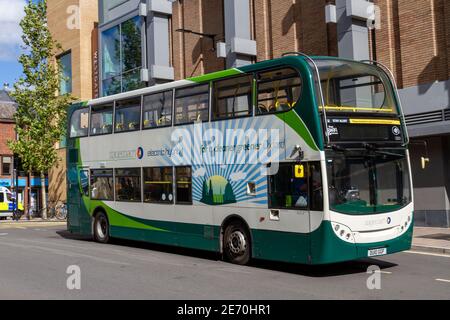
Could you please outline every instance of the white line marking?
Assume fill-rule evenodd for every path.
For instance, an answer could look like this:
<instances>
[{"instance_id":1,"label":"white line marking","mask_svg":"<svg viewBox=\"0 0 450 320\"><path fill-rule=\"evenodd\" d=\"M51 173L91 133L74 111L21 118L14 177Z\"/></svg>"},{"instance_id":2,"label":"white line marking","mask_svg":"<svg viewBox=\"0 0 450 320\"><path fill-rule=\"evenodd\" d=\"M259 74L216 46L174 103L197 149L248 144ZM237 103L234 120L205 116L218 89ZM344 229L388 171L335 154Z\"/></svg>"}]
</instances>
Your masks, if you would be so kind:
<instances>
[{"instance_id":1,"label":"white line marking","mask_svg":"<svg viewBox=\"0 0 450 320\"><path fill-rule=\"evenodd\" d=\"M426 252L412 251L403 251L406 253L416 254L423 255L435 256L439 257L443 257L450 258L450 255L445 254L431 253Z\"/></svg>"},{"instance_id":2,"label":"white line marking","mask_svg":"<svg viewBox=\"0 0 450 320\"><path fill-rule=\"evenodd\" d=\"M450 280L445 279L441 279L437 278L439 279L434 279L437 281L450 283Z\"/></svg>"},{"instance_id":3,"label":"white line marking","mask_svg":"<svg viewBox=\"0 0 450 320\"><path fill-rule=\"evenodd\" d=\"M8 235L8 233L0 233L0 236L4 236Z\"/></svg>"},{"instance_id":4,"label":"white line marking","mask_svg":"<svg viewBox=\"0 0 450 320\"><path fill-rule=\"evenodd\" d=\"M385 274L392 274L392 272L380 270L379 272Z\"/></svg>"}]
</instances>

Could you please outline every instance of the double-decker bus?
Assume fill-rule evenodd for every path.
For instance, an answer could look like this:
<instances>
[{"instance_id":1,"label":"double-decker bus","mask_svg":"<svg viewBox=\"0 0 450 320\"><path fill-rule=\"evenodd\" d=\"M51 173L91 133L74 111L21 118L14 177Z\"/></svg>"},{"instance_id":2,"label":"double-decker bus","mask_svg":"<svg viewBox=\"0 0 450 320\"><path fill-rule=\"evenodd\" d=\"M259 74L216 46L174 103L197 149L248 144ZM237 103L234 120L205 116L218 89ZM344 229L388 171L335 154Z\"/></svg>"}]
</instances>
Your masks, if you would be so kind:
<instances>
[{"instance_id":1,"label":"double-decker bus","mask_svg":"<svg viewBox=\"0 0 450 320\"><path fill-rule=\"evenodd\" d=\"M67 179L68 183L68 228L71 232L94 236L95 240L105 243L113 237L219 252L231 263L246 264L252 258L307 264L324 264L395 253L410 249L413 225L413 200L406 126L393 77L385 67L375 62L359 62L329 57L311 57L298 53L272 60L96 99L71 106L68 117Z\"/></svg>"}]
</instances>

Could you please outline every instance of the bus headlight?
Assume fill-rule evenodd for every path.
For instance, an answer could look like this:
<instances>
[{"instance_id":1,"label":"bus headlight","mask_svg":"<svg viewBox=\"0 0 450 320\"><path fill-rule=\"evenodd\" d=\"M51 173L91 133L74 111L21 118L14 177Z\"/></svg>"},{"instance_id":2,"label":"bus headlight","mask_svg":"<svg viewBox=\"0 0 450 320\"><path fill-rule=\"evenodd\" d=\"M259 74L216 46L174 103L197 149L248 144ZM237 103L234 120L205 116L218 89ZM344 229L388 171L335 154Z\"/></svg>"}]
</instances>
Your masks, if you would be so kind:
<instances>
[{"instance_id":1,"label":"bus headlight","mask_svg":"<svg viewBox=\"0 0 450 320\"><path fill-rule=\"evenodd\" d=\"M353 232L346 226L338 223L332 222L332 227L336 235L342 240L347 242L354 243L354 241Z\"/></svg>"},{"instance_id":2,"label":"bus headlight","mask_svg":"<svg viewBox=\"0 0 450 320\"><path fill-rule=\"evenodd\" d=\"M405 217L400 224L399 232L402 233L408 229L409 228L412 221L412 217L413 213L412 213Z\"/></svg>"}]
</instances>

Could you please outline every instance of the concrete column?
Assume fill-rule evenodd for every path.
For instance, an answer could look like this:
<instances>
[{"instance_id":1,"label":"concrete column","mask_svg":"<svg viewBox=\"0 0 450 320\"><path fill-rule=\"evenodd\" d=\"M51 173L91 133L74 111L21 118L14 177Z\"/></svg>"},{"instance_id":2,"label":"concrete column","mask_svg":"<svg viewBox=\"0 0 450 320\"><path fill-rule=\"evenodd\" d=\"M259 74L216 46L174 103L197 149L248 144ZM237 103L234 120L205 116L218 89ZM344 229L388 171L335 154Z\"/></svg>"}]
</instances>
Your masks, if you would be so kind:
<instances>
[{"instance_id":1,"label":"concrete column","mask_svg":"<svg viewBox=\"0 0 450 320\"><path fill-rule=\"evenodd\" d=\"M250 19L250 11L249 0L224 0L225 32L225 38L227 49L227 54L226 63L228 68L241 66L249 64L252 62L252 57L256 55L256 41L251 40Z\"/></svg>"},{"instance_id":2,"label":"concrete column","mask_svg":"<svg viewBox=\"0 0 450 320\"><path fill-rule=\"evenodd\" d=\"M370 59L369 46L369 30L367 24L367 20L369 15L368 8L371 3L364 0L336 0L336 6L338 45L338 49L339 57L354 60L366 60ZM367 99L371 96L370 88L362 87L350 90L346 90L345 95L341 94L341 103L344 105L353 105L363 107L370 107L372 102ZM347 83L342 83L342 85L355 85L358 83L348 79Z\"/></svg>"},{"instance_id":3,"label":"concrete column","mask_svg":"<svg viewBox=\"0 0 450 320\"><path fill-rule=\"evenodd\" d=\"M174 71L170 63L170 46L169 42L170 38L169 31L169 18L172 14L172 3L167 0L147 0L147 9L148 7L146 33L147 31L147 63L149 71L149 85L174 80Z\"/></svg>"},{"instance_id":4,"label":"concrete column","mask_svg":"<svg viewBox=\"0 0 450 320\"><path fill-rule=\"evenodd\" d=\"M369 30L367 26L367 21L368 15L367 8L371 3L364 0L336 0L337 29L338 41L338 47L339 57L356 60L370 59L369 46Z\"/></svg>"}]
</instances>

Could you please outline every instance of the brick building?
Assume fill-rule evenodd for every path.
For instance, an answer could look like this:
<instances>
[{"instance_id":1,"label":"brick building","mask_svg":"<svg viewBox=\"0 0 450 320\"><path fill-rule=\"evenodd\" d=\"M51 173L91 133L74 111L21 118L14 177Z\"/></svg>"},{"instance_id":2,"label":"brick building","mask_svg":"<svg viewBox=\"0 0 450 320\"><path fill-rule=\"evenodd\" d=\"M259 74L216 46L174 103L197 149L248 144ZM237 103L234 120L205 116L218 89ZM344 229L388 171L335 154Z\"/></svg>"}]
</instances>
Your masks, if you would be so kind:
<instances>
[{"instance_id":1,"label":"brick building","mask_svg":"<svg viewBox=\"0 0 450 320\"><path fill-rule=\"evenodd\" d=\"M64 78L60 85L59 93L70 93L77 99L83 101L92 98L93 86L92 65L93 67L93 39L92 35L98 20L98 2L91 0L47 0L47 11L48 25L53 37L62 47L63 51L54 58L59 61L62 68L60 71ZM65 142L64 140L56 145L58 154L62 161L49 172L49 204L53 205L57 203L66 201L66 153ZM96 33L94 39L97 39Z\"/></svg>"},{"instance_id":2,"label":"brick building","mask_svg":"<svg viewBox=\"0 0 450 320\"><path fill-rule=\"evenodd\" d=\"M9 95L7 91L4 90L0 90L0 186L11 187L12 174L13 166L13 154L7 145L7 141L15 139L14 120L14 115L16 111L16 105Z\"/></svg>"}]
</instances>

